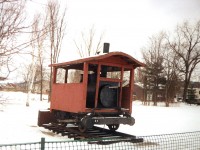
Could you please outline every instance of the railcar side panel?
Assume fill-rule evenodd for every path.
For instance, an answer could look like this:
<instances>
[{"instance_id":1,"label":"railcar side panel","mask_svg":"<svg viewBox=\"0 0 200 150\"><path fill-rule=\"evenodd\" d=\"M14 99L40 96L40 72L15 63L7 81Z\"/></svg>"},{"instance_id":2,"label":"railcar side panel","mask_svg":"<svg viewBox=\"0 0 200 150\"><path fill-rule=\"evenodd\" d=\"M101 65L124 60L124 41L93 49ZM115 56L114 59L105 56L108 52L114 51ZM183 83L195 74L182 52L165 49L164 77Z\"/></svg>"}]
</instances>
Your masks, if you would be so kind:
<instances>
[{"instance_id":1,"label":"railcar side panel","mask_svg":"<svg viewBox=\"0 0 200 150\"><path fill-rule=\"evenodd\" d=\"M130 88L128 87L123 87L122 90L122 99L121 104L122 108L128 109L128 111L131 115L132 107L131 109L132 105L132 101L130 93Z\"/></svg>"},{"instance_id":2,"label":"railcar side panel","mask_svg":"<svg viewBox=\"0 0 200 150\"><path fill-rule=\"evenodd\" d=\"M79 112L85 112L86 100L85 95L83 91L84 91L84 84L82 83L78 83L62 84L58 84L56 83L52 85L52 92L53 90L51 97L51 110L53 109L60 110L68 112L78 113Z\"/></svg>"}]
</instances>

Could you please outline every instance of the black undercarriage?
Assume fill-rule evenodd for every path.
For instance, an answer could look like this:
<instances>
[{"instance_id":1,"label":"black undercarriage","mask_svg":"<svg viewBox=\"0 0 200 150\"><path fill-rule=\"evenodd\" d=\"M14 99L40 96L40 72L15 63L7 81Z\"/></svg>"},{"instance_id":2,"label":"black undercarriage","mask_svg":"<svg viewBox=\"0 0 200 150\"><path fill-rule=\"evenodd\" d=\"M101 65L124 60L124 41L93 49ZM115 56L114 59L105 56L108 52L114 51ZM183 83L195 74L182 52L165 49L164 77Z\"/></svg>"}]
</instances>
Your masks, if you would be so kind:
<instances>
[{"instance_id":1,"label":"black undercarriage","mask_svg":"<svg viewBox=\"0 0 200 150\"><path fill-rule=\"evenodd\" d=\"M106 125L108 126L110 130L114 131L118 129L120 124L123 124L134 125L135 121L135 119L128 114L124 112L116 113L77 113L72 113L55 110L53 110L53 112L58 122L68 124L73 124L78 126L80 131L83 132L87 131L87 130L92 128L95 125Z\"/></svg>"}]
</instances>

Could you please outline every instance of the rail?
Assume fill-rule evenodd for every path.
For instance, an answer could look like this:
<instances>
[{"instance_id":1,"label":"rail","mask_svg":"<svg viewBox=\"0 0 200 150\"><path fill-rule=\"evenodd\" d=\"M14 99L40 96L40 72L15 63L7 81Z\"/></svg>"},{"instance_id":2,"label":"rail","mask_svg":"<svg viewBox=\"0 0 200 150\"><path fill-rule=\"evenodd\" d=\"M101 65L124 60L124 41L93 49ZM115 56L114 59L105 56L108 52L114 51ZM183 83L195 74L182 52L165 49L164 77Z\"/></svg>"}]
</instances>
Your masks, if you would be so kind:
<instances>
[{"instance_id":1,"label":"rail","mask_svg":"<svg viewBox=\"0 0 200 150\"><path fill-rule=\"evenodd\" d=\"M135 142L126 141L124 140L120 141L116 141L112 143L112 139L102 139L104 140L98 139L77 140L63 141L47 141L43 138L42 137L40 142L26 143L10 144L6 144L0 145L0 150L54 150L58 150L62 149L71 150L82 150L86 149L101 150L107 149L132 150L200 150L200 131L195 132L180 133L172 134L157 135L151 136L143 136L139 138L143 138L143 142L133 143Z\"/></svg>"}]
</instances>

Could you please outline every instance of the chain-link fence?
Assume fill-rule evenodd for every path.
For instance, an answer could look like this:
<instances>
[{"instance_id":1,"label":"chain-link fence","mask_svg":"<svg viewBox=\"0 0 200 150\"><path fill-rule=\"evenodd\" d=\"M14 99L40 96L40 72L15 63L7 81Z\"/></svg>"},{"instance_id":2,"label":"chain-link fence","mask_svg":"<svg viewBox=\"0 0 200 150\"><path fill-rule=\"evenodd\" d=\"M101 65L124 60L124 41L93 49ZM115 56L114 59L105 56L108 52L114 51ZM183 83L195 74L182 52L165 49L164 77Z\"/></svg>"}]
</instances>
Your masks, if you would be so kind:
<instances>
[{"instance_id":1,"label":"chain-link fence","mask_svg":"<svg viewBox=\"0 0 200 150\"><path fill-rule=\"evenodd\" d=\"M101 150L101 149L105 150L109 149L120 150L200 150L200 131L197 132L190 132L186 133L170 134L161 135L149 136L137 137L137 139L144 139L142 140L133 140L132 142L128 140L127 141L125 140L121 141L120 139L116 140L117 139L108 139L110 138L104 139L94 139L87 140L65 141L58 141L52 142L46 141L43 137L40 142L31 143L15 144L0 145L0 150L86 150L90 149L95 150Z\"/></svg>"}]
</instances>

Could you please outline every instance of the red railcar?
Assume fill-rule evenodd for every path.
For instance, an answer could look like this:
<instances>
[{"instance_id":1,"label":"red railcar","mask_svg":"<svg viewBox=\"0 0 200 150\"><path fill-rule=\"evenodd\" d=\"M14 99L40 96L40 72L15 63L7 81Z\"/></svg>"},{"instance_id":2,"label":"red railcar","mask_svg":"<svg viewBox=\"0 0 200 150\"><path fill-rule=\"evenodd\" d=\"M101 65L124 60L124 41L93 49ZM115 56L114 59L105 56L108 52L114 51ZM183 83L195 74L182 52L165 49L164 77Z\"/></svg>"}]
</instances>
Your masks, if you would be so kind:
<instances>
[{"instance_id":1,"label":"red railcar","mask_svg":"<svg viewBox=\"0 0 200 150\"><path fill-rule=\"evenodd\" d=\"M112 130L117 130L120 124L125 124L132 125L136 122L132 116L131 118L132 106L133 87L134 77L134 69L137 67L143 66L143 64L127 54L122 52L112 52L104 54L95 56L62 63L52 64L53 70L53 76L51 98L51 103L50 108L51 110L59 121L67 124L72 123L78 125L80 130L84 132L88 129L93 127L93 125L98 124L105 124Z\"/></svg>"}]
</instances>

